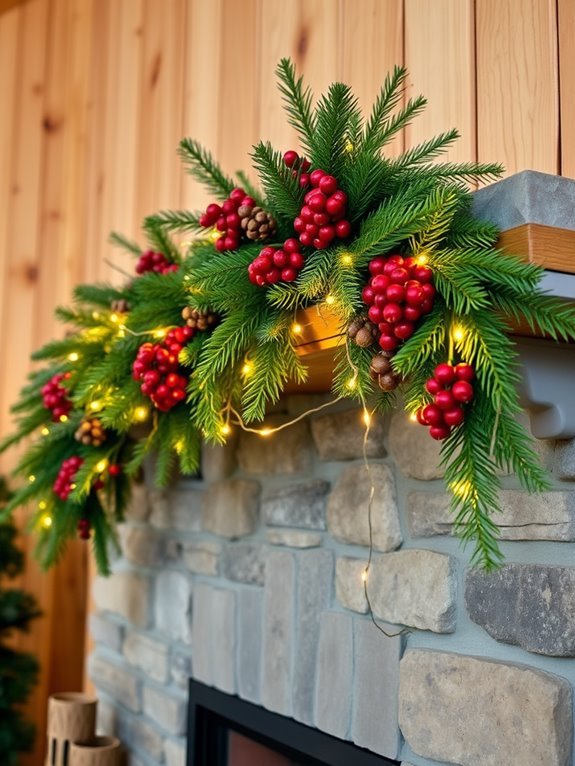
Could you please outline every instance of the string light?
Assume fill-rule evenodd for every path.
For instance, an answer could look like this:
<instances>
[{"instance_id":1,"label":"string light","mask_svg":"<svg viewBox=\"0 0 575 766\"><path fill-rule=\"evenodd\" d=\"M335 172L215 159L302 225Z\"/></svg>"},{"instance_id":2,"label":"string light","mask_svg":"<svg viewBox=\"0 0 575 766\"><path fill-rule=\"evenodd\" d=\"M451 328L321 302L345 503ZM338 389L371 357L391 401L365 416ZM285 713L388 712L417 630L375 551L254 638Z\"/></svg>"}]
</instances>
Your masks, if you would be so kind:
<instances>
[{"instance_id":1,"label":"string light","mask_svg":"<svg viewBox=\"0 0 575 766\"><path fill-rule=\"evenodd\" d=\"M243 366L241 371L244 376L248 376L252 374L254 370L253 364L248 361L246 361Z\"/></svg>"},{"instance_id":2,"label":"string light","mask_svg":"<svg viewBox=\"0 0 575 766\"><path fill-rule=\"evenodd\" d=\"M453 340L457 342L461 342L464 338L466 334L464 328L460 325L455 325L452 330L452 334Z\"/></svg>"},{"instance_id":3,"label":"string light","mask_svg":"<svg viewBox=\"0 0 575 766\"><path fill-rule=\"evenodd\" d=\"M416 264L420 266L426 265L429 261L429 259L427 255L423 253L416 257Z\"/></svg>"},{"instance_id":4,"label":"string light","mask_svg":"<svg viewBox=\"0 0 575 766\"><path fill-rule=\"evenodd\" d=\"M326 305L330 306L334 304L336 299L335 298L333 295L329 294L327 296L326 294L325 301Z\"/></svg>"},{"instance_id":5,"label":"string light","mask_svg":"<svg viewBox=\"0 0 575 766\"><path fill-rule=\"evenodd\" d=\"M302 325L296 322L292 325L291 329L293 334L298 335L302 334L303 330L303 329Z\"/></svg>"},{"instance_id":6,"label":"string light","mask_svg":"<svg viewBox=\"0 0 575 766\"><path fill-rule=\"evenodd\" d=\"M221 426L220 431L222 435L226 436L230 434L232 429L231 428L229 424L230 423L225 423Z\"/></svg>"},{"instance_id":7,"label":"string light","mask_svg":"<svg viewBox=\"0 0 575 766\"><path fill-rule=\"evenodd\" d=\"M44 436L44 437L49 435L50 431L48 427L44 426L40 431L41 435Z\"/></svg>"},{"instance_id":8,"label":"string light","mask_svg":"<svg viewBox=\"0 0 575 766\"><path fill-rule=\"evenodd\" d=\"M68 417L68 416L64 414L60 416L59 419L60 422L63 423L67 422L69 418Z\"/></svg>"},{"instance_id":9,"label":"string light","mask_svg":"<svg viewBox=\"0 0 575 766\"><path fill-rule=\"evenodd\" d=\"M214 228L208 235L208 239L213 243L214 243L222 236L221 232Z\"/></svg>"},{"instance_id":10,"label":"string light","mask_svg":"<svg viewBox=\"0 0 575 766\"><path fill-rule=\"evenodd\" d=\"M361 578L363 583L366 583L368 579L368 572L367 568L363 570Z\"/></svg>"},{"instance_id":11,"label":"string light","mask_svg":"<svg viewBox=\"0 0 575 766\"><path fill-rule=\"evenodd\" d=\"M266 437L270 436L273 432L273 428L262 428L257 431L258 434L262 437Z\"/></svg>"},{"instance_id":12,"label":"string light","mask_svg":"<svg viewBox=\"0 0 575 766\"><path fill-rule=\"evenodd\" d=\"M340 260L341 265L344 266L348 267L353 265L354 261L352 254L348 252L346 252L341 255ZM327 303L327 298L326 301Z\"/></svg>"},{"instance_id":13,"label":"string light","mask_svg":"<svg viewBox=\"0 0 575 766\"><path fill-rule=\"evenodd\" d=\"M418 422L417 421L417 416L415 412L411 412L409 416L409 420L414 423Z\"/></svg>"},{"instance_id":14,"label":"string light","mask_svg":"<svg viewBox=\"0 0 575 766\"><path fill-rule=\"evenodd\" d=\"M149 408L145 406L138 406L134 409L133 416L133 420L137 422L143 422L147 420L149 416Z\"/></svg>"},{"instance_id":15,"label":"string light","mask_svg":"<svg viewBox=\"0 0 575 766\"><path fill-rule=\"evenodd\" d=\"M46 530L51 528L53 523L53 520L51 515L46 513L41 516L40 521L41 526Z\"/></svg>"},{"instance_id":16,"label":"string light","mask_svg":"<svg viewBox=\"0 0 575 766\"><path fill-rule=\"evenodd\" d=\"M47 507L47 502L44 500L43 500L39 502L38 505L39 510L45 510Z\"/></svg>"},{"instance_id":17,"label":"string light","mask_svg":"<svg viewBox=\"0 0 575 766\"><path fill-rule=\"evenodd\" d=\"M93 400L89 405L89 409L94 412L102 409L102 402L99 400Z\"/></svg>"},{"instance_id":18,"label":"string light","mask_svg":"<svg viewBox=\"0 0 575 766\"><path fill-rule=\"evenodd\" d=\"M36 476L31 474L31 475L28 476L28 480L30 483L34 483L36 480Z\"/></svg>"},{"instance_id":19,"label":"string light","mask_svg":"<svg viewBox=\"0 0 575 766\"><path fill-rule=\"evenodd\" d=\"M348 154L353 152L354 150L354 144L350 141L352 140L348 140L345 145L345 150Z\"/></svg>"},{"instance_id":20,"label":"string light","mask_svg":"<svg viewBox=\"0 0 575 766\"><path fill-rule=\"evenodd\" d=\"M182 454L185 445L183 439L178 439L174 445L174 449L178 455Z\"/></svg>"},{"instance_id":21,"label":"string light","mask_svg":"<svg viewBox=\"0 0 575 766\"><path fill-rule=\"evenodd\" d=\"M153 331L153 337L157 339L160 339L164 338L167 334L167 330L163 328L159 328Z\"/></svg>"},{"instance_id":22,"label":"string light","mask_svg":"<svg viewBox=\"0 0 575 766\"><path fill-rule=\"evenodd\" d=\"M355 376L351 378L346 382L346 387L351 390L355 390L357 383L357 376Z\"/></svg>"},{"instance_id":23,"label":"string light","mask_svg":"<svg viewBox=\"0 0 575 766\"><path fill-rule=\"evenodd\" d=\"M67 357L70 362L75 362L79 360L80 356L77 352L71 352Z\"/></svg>"},{"instance_id":24,"label":"string light","mask_svg":"<svg viewBox=\"0 0 575 766\"><path fill-rule=\"evenodd\" d=\"M99 312L95 311L93 311L92 314L92 318L97 321L101 319L101 315Z\"/></svg>"},{"instance_id":25,"label":"string light","mask_svg":"<svg viewBox=\"0 0 575 766\"><path fill-rule=\"evenodd\" d=\"M113 312L115 313L111 313L109 318L112 323L116 324L120 322L120 317L117 313Z\"/></svg>"},{"instance_id":26,"label":"string light","mask_svg":"<svg viewBox=\"0 0 575 766\"><path fill-rule=\"evenodd\" d=\"M465 498L469 497L473 489L472 483L466 480L460 480L462 481L452 482L449 486L451 490L454 495L461 498Z\"/></svg>"},{"instance_id":27,"label":"string light","mask_svg":"<svg viewBox=\"0 0 575 766\"><path fill-rule=\"evenodd\" d=\"M371 423L371 416L368 410L364 406L362 417L364 423L366 427L369 427Z\"/></svg>"},{"instance_id":28,"label":"string light","mask_svg":"<svg viewBox=\"0 0 575 766\"><path fill-rule=\"evenodd\" d=\"M95 471L98 473L103 473L106 469L108 467L108 463L107 459L102 459L97 463L95 467Z\"/></svg>"}]
</instances>

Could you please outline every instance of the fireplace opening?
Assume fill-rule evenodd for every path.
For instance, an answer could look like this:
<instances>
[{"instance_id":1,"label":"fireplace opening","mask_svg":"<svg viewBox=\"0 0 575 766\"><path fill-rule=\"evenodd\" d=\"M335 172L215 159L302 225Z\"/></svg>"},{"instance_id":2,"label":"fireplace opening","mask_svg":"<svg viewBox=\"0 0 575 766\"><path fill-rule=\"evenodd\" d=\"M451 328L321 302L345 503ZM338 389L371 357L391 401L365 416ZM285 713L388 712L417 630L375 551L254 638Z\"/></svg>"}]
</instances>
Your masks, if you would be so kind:
<instances>
[{"instance_id":1,"label":"fireplace opening","mask_svg":"<svg viewBox=\"0 0 575 766\"><path fill-rule=\"evenodd\" d=\"M263 708L191 680L188 713L188 741L187 766L352 766L399 766L399 762L393 761L285 717L271 712Z\"/></svg>"}]
</instances>

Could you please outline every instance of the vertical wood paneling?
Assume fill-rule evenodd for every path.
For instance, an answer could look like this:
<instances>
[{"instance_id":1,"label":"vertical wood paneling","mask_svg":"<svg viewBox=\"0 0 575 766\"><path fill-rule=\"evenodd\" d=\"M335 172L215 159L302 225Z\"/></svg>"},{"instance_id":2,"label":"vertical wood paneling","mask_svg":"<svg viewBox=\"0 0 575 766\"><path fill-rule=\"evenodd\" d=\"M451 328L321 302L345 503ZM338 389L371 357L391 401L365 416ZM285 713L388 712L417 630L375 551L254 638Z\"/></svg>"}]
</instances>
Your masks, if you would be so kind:
<instances>
[{"instance_id":1,"label":"vertical wood paneling","mask_svg":"<svg viewBox=\"0 0 575 766\"><path fill-rule=\"evenodd\" d=\"M476 0L477 52L478 155L480 160L499 160L505 163L507 175L528 168L550 173L558 173L558 136L559 132L557 50L556 0L535 0L529 3L522 0Z\"/></svg>"},{"instance_id":2,"label":"vertical wood paneling","mask_svg":"<svg viewBox=\"0 0 575 766\"><path fill-rule=\"evenodd\" d=\"M575 44L575 2L571 0L558 0L558 40L559 52L560 92L561 164L560 171L562 175L575 178Z\"/></svg>"},{"instance_id":3,"label":"vertical wood paneling","mask_svg":"<svg viewBox=\"0 0 575 766\"><path fill-rule=\"evenodd\" d=\"M467 161L476 159L475 72L473 0L405 0L405 63L409 72L410 87L407 94L411 97L422 94L428 99L428 107L406 130L406 146L412 146L435 135L455 127L459 130L460 138L441 158L456 161Z\"/></svg>"}]
</instances>

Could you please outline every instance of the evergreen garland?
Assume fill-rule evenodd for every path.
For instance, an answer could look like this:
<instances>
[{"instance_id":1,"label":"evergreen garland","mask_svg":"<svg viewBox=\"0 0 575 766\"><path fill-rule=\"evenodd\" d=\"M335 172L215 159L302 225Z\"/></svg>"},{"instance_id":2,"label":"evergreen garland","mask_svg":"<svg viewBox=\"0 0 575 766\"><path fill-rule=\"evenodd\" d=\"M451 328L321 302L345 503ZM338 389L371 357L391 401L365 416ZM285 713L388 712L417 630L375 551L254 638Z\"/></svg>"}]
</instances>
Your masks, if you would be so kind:
<instances>
[{"instance_id":1,"label":"evergreen garland","mask_svg":"<svg viewBox=\"0 0 575 766\"><path fill-rule=\"evenodd\" d=\"M108 572L108 544L129 500L130 489L148 455L155 452L155 481L166 486L175 471L197 472L202 440L224 442L232 426L261 422L268 404L279 400L287 380L303 382L307 372L297 353L293 324L298 311L313 305L330 308L344 335L353 321L367 322L363 292L375 260L397 255L410 264L425 264L432 274L435 299L389 358L406 410L420 418L432 398L425 385L438 365L464 363L475 373L473 401L466 403L464 422L454 424L443 437L442 454L457 532L474 546L473 561L491 569L501 560L497 539L499 469L512 470L529 491L541 491L549 485L525 430L517 423L517 354L508 330L519 320L555 339L575 338L575 309L539 292L540 268L498 251L496 227L473 218L468 182L490 182L502 173L499 164L437 163L437 158L458 136L451 130L389 159L384 148L426 105L423 96L403 102L407 71L397 66L387 79L365 121L350 87L335 82L317 104L287 58L276 69L289 123L297 130L305 158L259 142L252 154L262 191L252 186L244 173L237 174L242 192L207 150L191 139L181 141L180 154L189 173L207 187L217 200L204 212L163 210L143 222L150 251L116 233L111 240L137 259L137 276L120 289L106 284L79 286L74 293L74 306L56 311L70 329L64 339L50 342L34 355L45 367L34 372L14 408L17 432L2 443L1 450L32 434L38 434L20 460L16 473L26 480L7 506L6 513L27 502L36 505L31 524L39 536L38 553L44 566L52 565L76 530L91 538L100 571ZM360 347L347 338L336 354L333 393L359 401L369 411L384 411L397 404L397 393L384 387L371 366L378 346ZM307 202L314 168L333 178L347 202L341 234L309 243L294 225ZM251 271L265 247L289 249L297 265L288 278L262 273L258 284ZM57 376L70 408L55 417L42 392ZM83 429L102 427L106 435L103 443L77 440ZM64 465L72 465L61 492L53 490ZM183 253L173 236L197 235ZM172 355L170 385L159 358ZM332 230L344 216L333 213ZM185 380L177 398L166 400Z\"/></svg>"}]
</instances>

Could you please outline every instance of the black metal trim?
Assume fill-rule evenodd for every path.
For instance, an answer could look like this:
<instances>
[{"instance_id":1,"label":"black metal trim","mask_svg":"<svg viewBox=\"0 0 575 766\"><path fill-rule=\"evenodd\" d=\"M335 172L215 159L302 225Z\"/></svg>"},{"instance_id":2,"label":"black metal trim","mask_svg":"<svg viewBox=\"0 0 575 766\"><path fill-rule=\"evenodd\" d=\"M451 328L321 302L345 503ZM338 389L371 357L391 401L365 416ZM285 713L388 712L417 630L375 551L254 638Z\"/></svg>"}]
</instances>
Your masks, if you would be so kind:
<instances>
[{"instance_id":1,"label":"black metal trim","mask_svg":"<svg viewBox=\"0 0 575 766\"><path fill-rule=\"evenodd\" d=\"M261 707L206 686L190 679L189 689L187 766L227 766L227 731L231 729L297 761L304 766L394 766L399 766L399 762L383 757L283 716L271 712Z\"/></svg>"}]
</instances>

